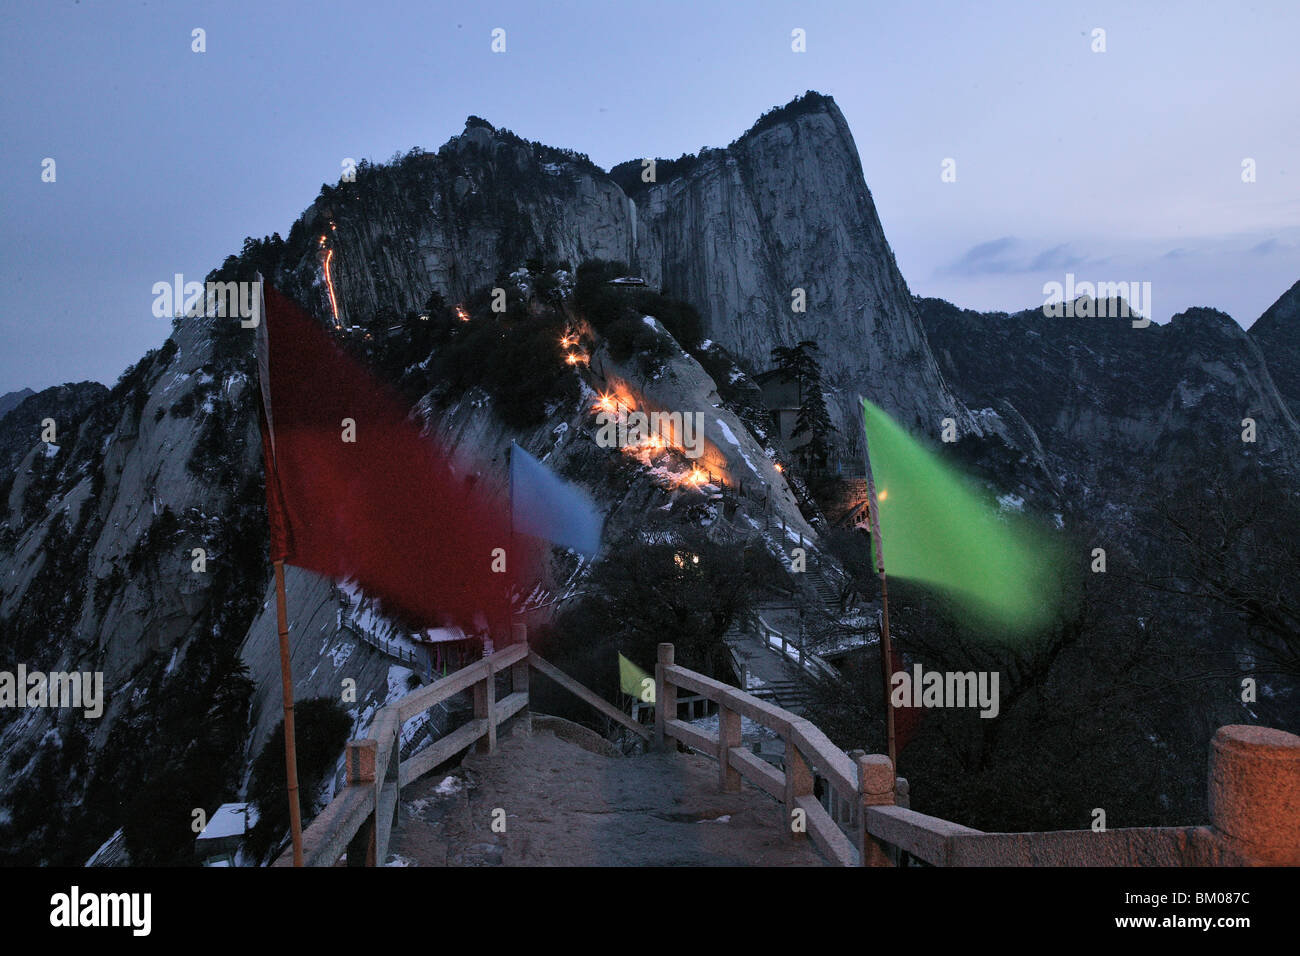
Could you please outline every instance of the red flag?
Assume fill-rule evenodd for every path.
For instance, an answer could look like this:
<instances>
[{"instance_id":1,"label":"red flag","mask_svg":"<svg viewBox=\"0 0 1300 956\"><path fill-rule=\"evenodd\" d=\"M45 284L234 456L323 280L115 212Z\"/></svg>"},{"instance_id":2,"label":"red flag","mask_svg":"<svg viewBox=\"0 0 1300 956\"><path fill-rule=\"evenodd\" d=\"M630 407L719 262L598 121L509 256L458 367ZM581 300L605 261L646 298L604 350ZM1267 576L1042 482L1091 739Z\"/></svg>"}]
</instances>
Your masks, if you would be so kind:
<instances>
[{"instance_id":1,"label":"red flag","mask_svg":"<svg viewBox=\"0 0 1300 956\"><path fill-rule=\"evenodd\" d=\"M259 368L262 398L261 421L272 557L338 579L352 579L418 628L455 623L471 631L509 621L508 574L493 571L494 549L511 549L508 501L484 492L453 471L450 456L409 420L407 405L338 347L324 329L266 283L259 339Z\"/></svg>"}]
</instances>

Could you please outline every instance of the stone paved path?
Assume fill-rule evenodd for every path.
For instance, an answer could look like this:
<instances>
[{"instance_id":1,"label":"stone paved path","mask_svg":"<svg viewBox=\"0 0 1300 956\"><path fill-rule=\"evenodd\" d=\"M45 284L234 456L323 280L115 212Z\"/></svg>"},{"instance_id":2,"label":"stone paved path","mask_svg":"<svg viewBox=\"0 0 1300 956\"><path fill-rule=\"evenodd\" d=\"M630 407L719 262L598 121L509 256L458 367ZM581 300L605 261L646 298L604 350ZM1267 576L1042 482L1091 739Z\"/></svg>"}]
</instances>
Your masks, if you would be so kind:
<instances>
[{"instance_id":1,"label":"stone paved path","mask_svg":"<svg viewBox=\"0 0 1300 956\"><path fill-rule=\"evenodd\" d=\"M645 866L688 865L820 866L825 864L805 838L797 843L782 833L782 805L746 783L736 795L717 792L717 763L699 754L668 753L623 757L602 751L600 738L568 722L539 717L531 733L520 723L499 740L495 755L470 754L452 774L433 773L403 789L401 825L392 834L389 865L456 866L510 865ZM492 832L493 810L504 810L505 833Z\"/></svg>"}]
</instances>

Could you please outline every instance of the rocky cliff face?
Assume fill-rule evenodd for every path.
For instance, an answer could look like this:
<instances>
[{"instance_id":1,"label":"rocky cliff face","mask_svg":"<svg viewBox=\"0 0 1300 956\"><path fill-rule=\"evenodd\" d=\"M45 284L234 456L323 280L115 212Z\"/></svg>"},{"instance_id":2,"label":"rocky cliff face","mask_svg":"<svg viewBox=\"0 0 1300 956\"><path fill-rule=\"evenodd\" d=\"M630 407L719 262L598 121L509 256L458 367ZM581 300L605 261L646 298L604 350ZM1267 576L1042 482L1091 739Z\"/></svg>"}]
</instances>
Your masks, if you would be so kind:
<instances>
[{"instance_id":1,"label":"rocky cliff face","mask_svg":"<svg viewBox=\"0 0 1300 956\"><path fill-rule=\"evenodd\" d=\"M319 267L320 239L334 252L331 268L335 288L342 291L340 320L347 325L388 309L400 313L422 307L432 290L454 302L497 277L504 266L514 267L535 256L576 264L594 258L628 261L633 256L634 214L632 203L606 174L582 155L529 142L474 118L435 154L413 151L397 164L359 169L356 182L327 186L296 227L310 239L298 269L314 287L317 304L328 315L327 293Z\"/></svg>"},{"instance_id":2,"label":"rocky cliff face","mask_svg":"<svg viewBox=\"0 0 1300 956\"><path fill-rule=\"evenodd\" d=\"M942 417L956 417L963 432L979 429L944 381L876 213L853 139L839 107L828 97L812 94L773 113L726 149L708 150L686 162L670 163L655 185L640 184L640 162L613 170L637 202L636 261L646 278L672 295L693 303L706 319L708 334L759 369L770 366L770 349L809 338L821 343L825 385L836 393L832 402L845 458L855 462L861 458L856 395L871 398L911 426L937 435ZM792 311L794 289L806 290L806 312Z\"/></svg>"},{"instance_id":3,"label":"rocky cliff face","mask_svg":"<svg viewBox=\"0 0 1300 956\"><path fill-rule=\"evenodd\" d=\"M100 399L95 415L76 415L75 405L55 413L65 426L68 451L56 450L52 457L59 471L38 475L50 484L48 504L39 520L18 531L0 594L0 614L10 618L25 601L30 585L48 563L50 526L61 516L84 529L77 549L83 553L88 580L98 599L83 601L73 631L92 647L109 686L124 686L146 656L175 647L193 626L212 576L191 572L190 550L203 547L214 564L228 551L219 526L238 489L215 479L253 472L257 446L247 428L220 435L220 447L210 459L199 446L206 436L211 443L215 424L246 403L247 378L241 374L222 377L214 356L209 319L182 321L164 349L146 358L123 386L119 402L109 402L101 385L92 397ZM36 439L40 428L30 428L27 451L10 494L11 515L20 493L27 498L36 463L51 457L51 448ZM33 398L9 417L20 418ZM157 524L167 535L148 535Z\"/></svg>"},{"instance_id":4,"label":"rocky cliff face","mask_svg":"<svg viewBox=\"0 0 1300 956\"><path fill-rule=\"evenodd\" d=\"M33 395L5 419L5 432L25 451L8 492L0 545L0 623L5 671L22 662L29 670L102 672L106 700L102 716L85 721L76 710L34 709L0 711L0 774L12 806L32 808L27 801L52 800L77 808L40 817L39 826L19 825L22 812L7 821L17 830L7 848L19 859L75 862L94 823L80 829L90 811L86 788L96 786L104 804L125 798L109 768L97 762L105 750L127 745L129 734L110 741L116 731L162 719L162 686L196 668L205 671L230 639L229 628L248 625L237 605L248 600L247 581L263 577L258 564L248 565L249 518L261 493L256 466L257 441L247 410L248 378L223 351L224 336L211 319L180 319L163 348L150 352L110 390L94 385L66 388L34 413L55 420L59 442L47 444L28 412L48 394ZM188 743L176 741L170 749L182 755Z\"/></svg>"},{"instance_id":5,"label":"rocky cliff face","mask_svg":"<svg viewBox=\"0 0 1300 956\"><path fill-rule=\"evenodd\" d=\"M706 321L706 334L758 370L769 367L771 348L807 339L837 343L821 356L842 458L853 464L861 458L856 395L866 395L923 431L937 434L942 418L954 417L965 434L981 429L945 384L875 211L851 132L832 98L811 94L769 114L729 147L662 164L655 184L640 182L641 162L626 163L606 174L580 155L527 142L476 118L435 154L414 152L394 165L359 169L357 181L325 188L290 236L289 247L306 249L296 268L302 299L312 298L327 316L331 309L319 257L332 249L331 273L344 326L389 309L397 314L422 307L433 290L452 302L533 256L576 264L591 257L625 262L663 292L697 306ZM803 289L801 311L793 311L795 289Z\"/></svg>"},{"instance_id":6,"label":"rocky cliff face","mask_svg":"<svg viewBox=\"0 0 1300 956\"><path fill-rule=\"evenodd\" d=\"M89 410L104 399L109 391L102 385L93 381L56 386L37 393L26 390L6 395L4 400L10 400L7 409L0 400L0 418L5 419L0 429L0 462L6 471L16 468L21 460L32 450L35 441L44 433L43 424L48 418L55 422L55 446L66 442L67 434L60 426L70 426L81 421ZM18 474L26 474L21 468Z\"/></svg>"},{"instance_id":7,"label":"rocky cliff face","mask_svg":"<svg viewBox=\"0 0 1300 956\"><path fill-rule=\"evenodd\" d=\"M1248 335L1264 355L1274 382L1295 416L1300 418L1300 281L1298 281L1261 315L1249 330Z\"/></svg>"}]
</instances>

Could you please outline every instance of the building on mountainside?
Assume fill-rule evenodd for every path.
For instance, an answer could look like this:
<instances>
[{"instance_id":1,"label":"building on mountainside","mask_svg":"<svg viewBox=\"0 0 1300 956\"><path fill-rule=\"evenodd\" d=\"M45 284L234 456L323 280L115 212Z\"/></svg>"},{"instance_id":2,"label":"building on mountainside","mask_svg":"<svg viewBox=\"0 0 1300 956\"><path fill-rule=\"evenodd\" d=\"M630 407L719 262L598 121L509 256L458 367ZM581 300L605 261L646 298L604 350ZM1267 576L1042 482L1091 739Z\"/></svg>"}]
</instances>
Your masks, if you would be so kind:
<instances>
[{"instance_id":1,"label":"building on mountainside","mask_svg":"<svg viewBox=\"0 0 1300 956\"><path fill-rule=\"evenodd\" d=\"M226 803L219 807L195 841L195 855L201 866L234 866L236 854L242 842L258 820L257 809L250 803Z\"/></svg>"},{"instance_id":2,"label":"building on mountainside","mask_svg":"<svg viewBox=\"0 0 1300 956\"><path fill-rule=\"evenodd\" d=\"M481 637L466 635L459 627L429 628L412 636L425 652L426 677L432 682L479 659L487 653Z\"/></svg>"},{"instance_id":3,"label":"building on mountainside","mask_svg":"<svg viewBox=\"0 0 1300 956\"><path fill-rule=\"evenodd\" d=\"M808 443L811 437L808 433L793 437L803 398L799 382L793 374L777 367L757 375L755 380L760 390L763 403L771 415L775 436L784 451L790 453Z\"/></svg>"}]
</instances>

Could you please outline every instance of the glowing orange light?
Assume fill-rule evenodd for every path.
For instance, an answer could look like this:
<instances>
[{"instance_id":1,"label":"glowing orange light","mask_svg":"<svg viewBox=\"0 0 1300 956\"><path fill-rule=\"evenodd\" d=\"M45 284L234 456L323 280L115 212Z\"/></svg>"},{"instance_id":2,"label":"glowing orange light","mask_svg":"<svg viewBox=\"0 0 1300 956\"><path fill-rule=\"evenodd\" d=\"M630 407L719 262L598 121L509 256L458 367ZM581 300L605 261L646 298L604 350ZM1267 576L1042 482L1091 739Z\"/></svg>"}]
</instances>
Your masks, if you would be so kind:
<instances>
[{"instance_id":1,"label":"glowing orange light","mask_svg":"<svg viewBox=\"0 0 1300 956\"><path fill-rule=\"evenodd\" d=\"M455 308L456 314L460 321L467 322L470 320L470 315L462 306L458 305Z\"/></svg>"},{"instance_id":2,"label":"glowing orange light","mask_svg":"<svg viewBox=\"0 0 1300 956\"><path fill-rule=\"evenodd\" d=\"M779 463L775 463L775 470L779 473L783 473L784 470L782 464L778 462Z\"/></svg>"},{"instance_id":3,"label":"glowing orange light","mask_svg":"<svg viewBox=\"0 0 1300 956\"><path fill-rule=\"evenodd\" d=\"M327 249L324 260L323 266L328 289L335 326L339 327L339 322L336 298L330 269L333 253L333 249ZM324 238L322 237L322 246L324 243Z\"/></svg>"},{"instance_id":4,"label":"glowing orange light","mask_svg":"<svg viewBox=\"0 0 1300 956\"><path fill-rule=\"evenodd\" d=\"M607 393L601 393L596 403L593 407L593 412L612 412L616 411L616 402L613 396Z\"/></svg>"},{"instance_id":5,"label":"glowing orange light","mask_svg":"<svg viewBox=\"0 0 1300 956\"><path fill-rule=\"evenodd\" d=\"M693 467L691 471L684 480L685 483L697 486L701 484L707 479L707 473L697 467Z\"/></svg>"},{"instance_id":6,"label":"glowing orange light","mask_svg":"<svg viewBox=\"0 0 1300 956\"><path fill-rule=\"evenodd\" d=\"M888 493L886 489L881 489L878 494L877 497L879 501L883 501L887 499Z\"/></svg>"}]
</instances>

